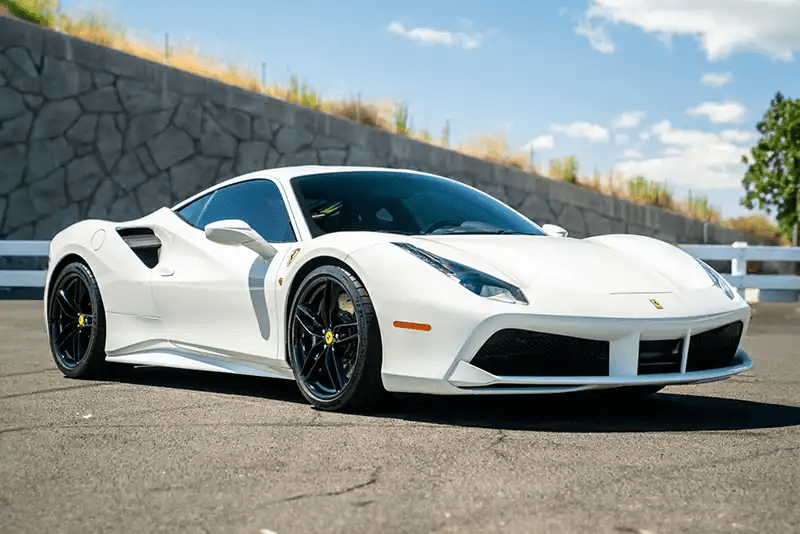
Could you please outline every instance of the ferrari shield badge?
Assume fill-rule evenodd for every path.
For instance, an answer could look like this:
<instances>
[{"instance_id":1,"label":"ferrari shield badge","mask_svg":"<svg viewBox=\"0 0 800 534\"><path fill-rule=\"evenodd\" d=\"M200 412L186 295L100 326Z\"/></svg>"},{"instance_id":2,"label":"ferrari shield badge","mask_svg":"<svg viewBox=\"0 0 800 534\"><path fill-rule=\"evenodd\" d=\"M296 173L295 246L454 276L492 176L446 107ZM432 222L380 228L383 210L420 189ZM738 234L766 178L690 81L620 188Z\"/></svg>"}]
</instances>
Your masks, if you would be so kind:
<instances>
[{"instance_id":1,"label":"ferrari shield badge","mask_svg":"<svg viewBox=\"0 0 800 534\"><path fill-rule=\"evenodd\" d=\"M289 258L287 262L287 267L290 266L300 251L300 249L298 248L291 253Z\"/></svg>"},{"instance_id":2,"label":"ferrari shield badge","mask_svg":"<svg viewBox=\"0 0 800 534\"><path fill-rule=\"evenodd\" d=\"M660 310L664 308L663 307L661 303L659 303L659 301L655 299L649 299L650 302L655 308Z\"/></svg>"}]
</instances>

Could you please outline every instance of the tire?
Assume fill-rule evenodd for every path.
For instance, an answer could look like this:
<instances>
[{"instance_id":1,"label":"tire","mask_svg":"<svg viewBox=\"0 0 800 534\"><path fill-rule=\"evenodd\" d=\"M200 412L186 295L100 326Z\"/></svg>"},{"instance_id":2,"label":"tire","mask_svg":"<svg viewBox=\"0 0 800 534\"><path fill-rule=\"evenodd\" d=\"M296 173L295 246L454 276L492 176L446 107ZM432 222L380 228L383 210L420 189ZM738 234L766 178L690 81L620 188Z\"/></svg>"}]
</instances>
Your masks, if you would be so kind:
<instances>
[{"instance_id":1,"label":"tire","mask_svg":"<svg viewBox=\"0 0 800 534\"><path fill-rule=\"evenodd\" d=\"M104 309L99 289L91 270L83 263L75 262L66 266L60 273L52 285L49 293L47 314L50 348L56 364L65 376L72 378L96 378L104 375L108 368L105 359L105 341L106 333Z\"/></svg>"},{"instance_id":2,"label":"tire","mask_svg":"<svg viewBox=\"0 0 800 534\"><path fill-rule=\"evenodd\" d=\"M384 393L380 374L382 355L380 332L372 302L362 283L350 273L339 267L331 265L318 267L305 277L294 296L287 321L287 352L295 379L302 394L316 408L328 411L351 411L368 409L377 405Z\"/></svg>"}]
</instances>

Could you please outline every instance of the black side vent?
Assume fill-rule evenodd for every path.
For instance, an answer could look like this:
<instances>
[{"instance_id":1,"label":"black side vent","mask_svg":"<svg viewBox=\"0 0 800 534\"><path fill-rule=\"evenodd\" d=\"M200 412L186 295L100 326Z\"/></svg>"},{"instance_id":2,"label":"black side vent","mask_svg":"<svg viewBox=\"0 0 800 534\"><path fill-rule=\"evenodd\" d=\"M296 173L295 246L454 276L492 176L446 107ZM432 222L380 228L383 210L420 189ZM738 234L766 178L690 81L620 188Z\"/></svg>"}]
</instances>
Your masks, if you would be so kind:
<instances>
[{"instance_id":1,"label":"black side vent","mask_svg":"<svg viewBox=\"0 0 800 534\"><path fill-rule=\"evenodd\" d=\"M731 366L743 331L743 324L740 320L727 325L705 332L691 336L687 362L687 371L701 371L722 368Z\"/></svg>"},{"instance_id":2,"label":"black side vent","mask_svg":"<svg viewBox=\"0 0 800 534\"><path fill-rule=\"evenodd\" d=\"M609 342L599 341L566 336L515 329L504 329L493 334L481 348L472 360L471 364L497 376L609 376Z\"/></svg>"},{"instance_id":3,"label":"black side vent","mask_svg":"<svg viewBox=\"0 0 800 534\"><path fill-rule=\"evenodd\" d=\"M676 340L666 340L640 341L639 349L638 372L639 375L668 373L679 373L682 354L683 343L683 339Z\"/></svg>"},{"instance_id":4,"label":"black side vent","mask_svg":"<svg viewBox=\"0 0 800 534\"><path fill-rule=\"evenodd\" d=\"M147 228L121 228L116 231L142 262L146 266L151 269L155 267L158 263L160 258L161 242L151 229Z\"/></svg>"}]
</instances>

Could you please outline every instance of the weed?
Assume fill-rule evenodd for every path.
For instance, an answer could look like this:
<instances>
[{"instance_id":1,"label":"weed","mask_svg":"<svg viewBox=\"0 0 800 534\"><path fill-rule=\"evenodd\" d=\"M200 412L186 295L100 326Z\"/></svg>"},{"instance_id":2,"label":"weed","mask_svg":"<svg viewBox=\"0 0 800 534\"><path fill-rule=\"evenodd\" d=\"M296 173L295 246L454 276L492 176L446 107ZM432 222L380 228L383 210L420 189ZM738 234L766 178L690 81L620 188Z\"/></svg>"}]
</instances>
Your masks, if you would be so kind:
<instances>
[{"instance_id":1,"label":"weed","mask_svg":"<svg viewBox=\"0 0 800 534\"><path fill-rule=\"evenodd\" d=\"M458 151L468 155L494 162L522 169L530 170L531 168L527 157L520 153L515 153L510 151L507 138L504 134L497 134L493 135L483 135L475 139L469 141L465 144L458 147Z\"/></svg>"},{"instance_id":2,"label":"weed","mask_svg":"<svg viewBox=\"0 0 800 534\"><path fill-rule=\"evenodd\" d=\"M409 131L408 120L408 104L405 102L401 102L396 105L394 117L394 124L395 132L402 135L408 135Z\"/></svg>"},{"instance_id":3,"label":"weed","mask_svg":"<svg viewBox=\"0 0 800 534\"><path fill-rule=\"evenodd\" d=\"M549 174L551 177L561 179L571 183L577 183L578 163L575 156L567 156L563 158L550 160L550 169Z\"/></svg>"},{"instance_id":4,"label":"weed","mask_svg":"<svg viewBox=\"0 0 800 534\"><path fill-rule=\"evenodd\" d=\"M685 205L690 216L697 219L709 222L717 222L720 220L720 216L719 212L710 206L706 196L701 196L693 198L691 196L687 201Z\"/></svg>"},{"instance_id":5,"label":"weed","mask_svg":"<svg viewBox=\"0 0 800 534\"><path fill-rule=\"evenodd\" d=\"M628 198L636 202L671 209L673 208L672 194L665 184L650 181L642 176L639 176L634 179L629 181L627 186L628 190Z\"/></svg>"}]
</instances>

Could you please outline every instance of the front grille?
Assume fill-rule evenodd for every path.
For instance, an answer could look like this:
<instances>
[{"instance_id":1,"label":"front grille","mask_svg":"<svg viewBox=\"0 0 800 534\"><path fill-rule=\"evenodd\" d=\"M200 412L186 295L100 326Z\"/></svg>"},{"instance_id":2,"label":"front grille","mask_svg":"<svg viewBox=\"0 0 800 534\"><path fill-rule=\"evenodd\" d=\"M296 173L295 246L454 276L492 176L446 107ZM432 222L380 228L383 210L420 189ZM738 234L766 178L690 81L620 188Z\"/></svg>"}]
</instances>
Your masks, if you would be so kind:
<instances>
[{"instance_id":1,"label":"front grille","mask_svg":"<svg viewBox=\"0 0 800 534\"><path fill-rule=\"evenodd\" d=\"M479 368L498 376L609 376L609 342L599 341L517 329L504 329L493 334L480 349L470 363Z\"/></svg>"},{"instance_id":2,"label":"front grille","mask_svg":"<svg viewBox=\"0 0 800 534\"><path fill-rule=\"evenodd\" d=\"M683 339L669 340L640 341L639 348L638 371L638 375L668 373L675 373L680 372L680 367L683 343Z\"/></svg>"},{"instance_id":3,"label":"front grille","mask_svg":"<svg viewBox=\"0 0 800 534\"><path fill-rule=\"evenodd\" d=\"M738 346L743 329L743 324L741 320L715 329L691 336L686 371L701 371L727 367L731 366Z\"/></svg>"}]
</instances>

